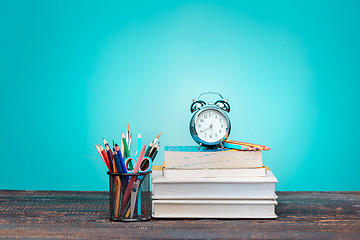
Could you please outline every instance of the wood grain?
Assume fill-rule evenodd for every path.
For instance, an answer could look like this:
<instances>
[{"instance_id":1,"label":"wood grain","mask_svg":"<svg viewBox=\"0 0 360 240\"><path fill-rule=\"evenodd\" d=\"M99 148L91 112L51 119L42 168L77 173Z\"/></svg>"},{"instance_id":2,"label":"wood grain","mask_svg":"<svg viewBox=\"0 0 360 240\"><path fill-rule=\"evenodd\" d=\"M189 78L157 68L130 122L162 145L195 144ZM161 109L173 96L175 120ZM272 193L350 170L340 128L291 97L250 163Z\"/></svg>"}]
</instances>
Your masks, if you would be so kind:
<instances>
[{"instance_id":1,"label":"wood grain","mask_svg":"<svg viewBox=\"0 0 360 240\"><path fill-rule=\"evenodd\" d=\"M109 221L108 209L109 201L107 192L78 192L44 191L16 191L0 190L0 238L45 239L53 238L65 239L69 238L96 239L122 238L133 239L251 239L360 239L360 192L277 192L279 205L275 208L279 219L273 220L237 220L203 219L196 220L184 219L177 220L165 219L140 222L113 222Z\"/></svg>"}]
</instances>

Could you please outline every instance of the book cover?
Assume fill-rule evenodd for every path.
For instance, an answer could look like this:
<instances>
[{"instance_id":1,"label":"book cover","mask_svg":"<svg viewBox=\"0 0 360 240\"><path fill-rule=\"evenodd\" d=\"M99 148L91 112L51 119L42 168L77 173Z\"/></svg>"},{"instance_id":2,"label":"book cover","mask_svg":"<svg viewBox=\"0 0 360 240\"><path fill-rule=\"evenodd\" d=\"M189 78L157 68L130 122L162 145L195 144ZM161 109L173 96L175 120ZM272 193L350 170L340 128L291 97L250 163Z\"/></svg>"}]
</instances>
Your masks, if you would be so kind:
<instances>
[{"instance_id":1,"label":"book cover","mask_svg":"<svg viewBox=\"0 0 360 240\"><path fill-rule=\"evenodd\" d=\"M206 178L229 177L266 177L266 170L265 166L260 168L241 168L235 169L237 168L229 169L197 169L175 168L168 168L170 169L164 168L162 170L162 176L170 178Z\"/></svg>"},{"instance_id":2,"label":"book cover","mask_svg":"<svg viewBox=\"0 0 360 240\"><path fill-rule=\"evenodd\" d=\"M277 197L275 193L275 184L277 180L271 171L266 171L266 177L232 177L210 178L171 178L162 176L162 171L153 171L152 179L153 199L276 199Z\"/></svg>"},{"instance_id":3,"label":"book cover","mask_svg":"<svg viewBox=\"0 0 360 240\"><path fill-rule=\"evenodd\" d=\"M275 211L276 200L152 200L152 217L157 218L232 218L236 219L243 218L277 218Z\"/></svg>"},{"instance_id":4,"label":"book cover","mask_svg":"<svg viewBox=\"0 0 360 240\"><path fill-rule=\"evenodd\" d=\"M196 169L215 168L215 169L222 168L262 168L262 151L244 151L225 149L211 149L202 147L199 149L195 146L165 146L164 156L165 158L165 169L176 168Z\"/></svg>"}]
</instances>

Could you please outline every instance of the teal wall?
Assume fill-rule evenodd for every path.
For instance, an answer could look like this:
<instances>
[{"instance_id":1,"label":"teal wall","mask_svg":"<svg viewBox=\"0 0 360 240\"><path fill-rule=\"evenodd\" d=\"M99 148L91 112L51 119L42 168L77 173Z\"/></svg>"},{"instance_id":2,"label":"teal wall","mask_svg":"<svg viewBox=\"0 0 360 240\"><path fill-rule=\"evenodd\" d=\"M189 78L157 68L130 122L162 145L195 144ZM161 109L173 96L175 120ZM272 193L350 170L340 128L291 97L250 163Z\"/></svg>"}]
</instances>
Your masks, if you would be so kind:
<instances>
[{"instance_id":1,"label":"teal wall","mask_svg":"<svg viewBox=\"0 0 360 240\"><path fill-rule=\"evenodd\" d=\"M273 149L264 153L264 163L272 169L278 179L277 190L360 190L358 147L360 143L360 64L360 1L109 1L8 1L0 0L0 81L1 127L0 150L1 156L0 189L53 190L108 190L106 169L94 146L105 137L108 141L119 139L128 122L134 134L141 130L144 142L149 143L160 131L162 148L156 162L160 164L163 159L163 146L168 145L194 145L188 131L188 123L191 117L189 110L191 100L204 91L220 91L231 103L232 139L266 144Z\"/></svg>"}]
</instances>

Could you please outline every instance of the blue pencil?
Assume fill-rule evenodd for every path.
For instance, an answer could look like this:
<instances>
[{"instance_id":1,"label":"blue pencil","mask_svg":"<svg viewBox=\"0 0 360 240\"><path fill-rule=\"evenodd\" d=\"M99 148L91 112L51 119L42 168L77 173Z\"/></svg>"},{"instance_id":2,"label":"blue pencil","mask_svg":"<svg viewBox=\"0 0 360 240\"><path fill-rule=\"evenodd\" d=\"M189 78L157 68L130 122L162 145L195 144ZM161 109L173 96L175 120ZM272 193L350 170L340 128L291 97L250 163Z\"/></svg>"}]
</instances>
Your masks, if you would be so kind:
<instances>
[{"instance_id":1,"label":"blue pencil","mask_svg":"<svg viewBox=\"0 0 360 240\"><path fill-rule=\"evenodd\" d=\"M119 160L122 170L123 173L128 173L128 171L127 171L123 157L121 153L120 147L116 144L115 145L115 150L116 150L118 154Z\"/></svg>"},{"instance_id":2,"label":"blue pencil","mask_svg":"<svg viewBox=\"0 0 360 240\"><path fill-rule=\"evenodd\" d=\"M246 150L246 147L241 145L228 143L224 142L223 145L225 148L235 149L240 150Z\"/></svg>"}]
</instances>

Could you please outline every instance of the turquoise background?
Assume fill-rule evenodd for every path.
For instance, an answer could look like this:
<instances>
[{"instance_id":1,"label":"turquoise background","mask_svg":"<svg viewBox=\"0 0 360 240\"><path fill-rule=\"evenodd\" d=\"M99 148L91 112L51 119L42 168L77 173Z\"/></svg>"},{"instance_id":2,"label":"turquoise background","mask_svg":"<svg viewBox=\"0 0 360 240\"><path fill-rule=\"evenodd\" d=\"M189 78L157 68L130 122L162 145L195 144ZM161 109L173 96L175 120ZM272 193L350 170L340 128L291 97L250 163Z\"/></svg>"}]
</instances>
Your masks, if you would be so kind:
<instances>
[{"instance_id":1,"label":"turquoise background","mask_svg":"<svg viewBox=\"0 0 360 240\"><path fill-rule=\"evenodd\" d=\"M0 1L0 54L1 152L0 189L51 190L108 190L108 180L105 167L93 144L102 142L102 138L118 141L128 122L133 133L141 132L144 143L148 143L161 131L161 151L156 160L159 165L163 160L163 147L167 145L194 145L187 128L191 115L189 109L192 99L206 91L218 91L228 99L232 109L229 115L232 122L231 139L260 143L270 146L272 150L263 153L264 163L271 168L278 180L276 190L360 190L358 147L360 143L359 112L360 90L360 1L64 1Z\"/></svg>"}]
</instances>

